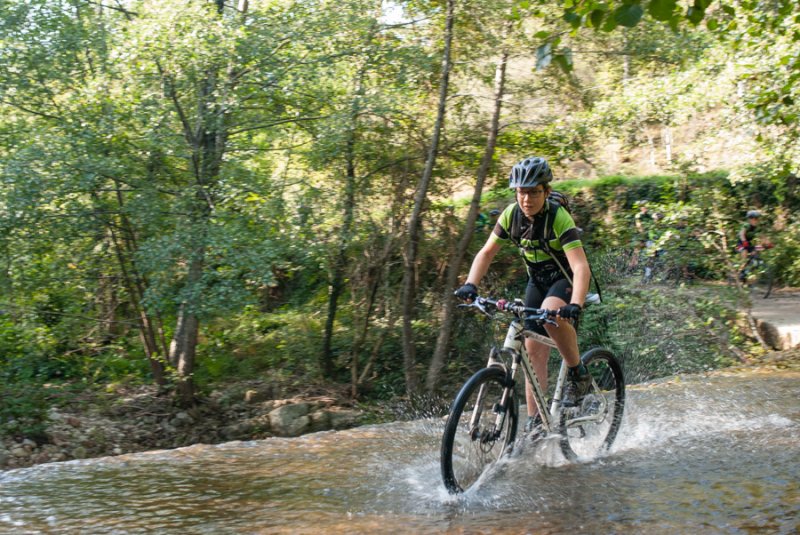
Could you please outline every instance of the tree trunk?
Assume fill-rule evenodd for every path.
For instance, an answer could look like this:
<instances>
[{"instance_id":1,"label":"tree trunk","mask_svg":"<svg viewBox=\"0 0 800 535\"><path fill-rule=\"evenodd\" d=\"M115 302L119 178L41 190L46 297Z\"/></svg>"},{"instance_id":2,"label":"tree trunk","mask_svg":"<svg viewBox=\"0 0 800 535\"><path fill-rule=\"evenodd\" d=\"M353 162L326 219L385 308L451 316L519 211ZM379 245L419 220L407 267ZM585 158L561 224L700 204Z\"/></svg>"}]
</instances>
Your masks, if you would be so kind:
<instances>
[{"instance_id":1,"label":"tree trunk","mask_svg":"<svg viewBox=\"0 0 800 535\"><path fill-rule=\"evenodd\" d=\"M325 377L330 378L334 371L332 345L333 332L338 305L338 300L344 287L344 279L348 262L347 251L352 240L356 199L356 141L359 116L361 112L362 100L364 91L363 80L366 74L367 64L365 63L359 69L356 75L354 86L354 94L350 112L350 122L348 135L345 145L345 158L346 162L345 179L345 193L343 209L343 223L340 232L340 240L337 253L331 273L329 288L328 311L323 339L323 346L320 365Z\"/></svg>"},{"instance_id":2,"label":"tree trunk","mask_svg":"<svg viewBox=\"0 0 800 535\"><path fill-rule=\"evenodd\" d=\"M628 33L628 29L624 28L622 32L623 46L623 68L622 83L625 87L629 82L631 78L631 57L628 48L629 44Z\"/></svg>"},{"instance_id":3,"label":"tree trunk","mask_svg":"<svg viewBox=\"0 0 800 535\"><path fill-rule=\"evenodd\" d=\"M357 398L360 387L368 381L383 342L389 333L393 332L397 318L395 302L396 295L390 282L393 269L392 260L395 250L395 245L402 233L403 222L399 214L403 213L402 207L405 203L405 194L408 184L407 173L402 173L402 179L395 184L391 205L389 213L393 215L389 231L385 238L385 242L381 254L367 267L369 284L367 303L364 309L363 327L361 331L361 336L354 342L351 352L351 392L353 399ZM372 310L377 302L381 284L384 284L383 295L383 305L378 307L378 312L382 312L382 318L385 323L362 369L361 366L361 352L366 343L371 321Z\"/></svg>"},{"instance_id":4,"label":"tree trunk","mask_svg":"<svg viewBox=\"0 0 800 535\"><path fill-rule=\"evenodd\" d=\"M321 361L321 367L325 377L330 378L334 372L332 348L332 340L336 314L338 306L338 300L344 287L344 279L348 261L347 251L352 238L352 232L354 219L356 180L353 150L354 140L352 136L347 145L347 163L345 193L343 212L343 223L340 241L331 276L329 287L328 312L325 328Z\"/></svg>"},{"instance_id":5,"label":"tree trunk","mask_svg":"<svg viewBox=\"0 0 800 535\"><path fill-rule=\"evenodd\" d=\"M209 70L199 96L200 120L195 131L187 130L187 140L193 148L192 167L195 178L193 202L190 207L187 224L191 235L187 261L188 271L182 286L182 298L170 347L169 361L177 369L179 402L183 406L191 406L194 401L193 375L200 322L199 313L202 307L203 293L203 275L206 265L206 250L208 246L208 230L213 207L212 188L219 178L226 137L224 122L225 115L217 101L218 79L217 72Z\"/></svg>"},{"instance_id":6,"label":"tree trunk","mask_svg":"<svg viewBox=\"0 0 800 535\"><path fill-rule=\"evenodd\" d=\"M404 260L405 264L402 295L402 329L404 369L407 394L415 394L418 390L418 379L416 369L416 359L412 326L415 315L416 285L416 268L423 208L437 155L440 138L445 118L451 60L451 48L453 36L454 14L454 0L447 0L447 8L444 37L444 44L438 110L425 167L416 191L414 206L408 225L408 241Z\"/></svg>"},{"instance_id":7,"label":"tree trunk","mask_svg":"<svg viewBox=\"0 0 800 535\"><path fill-rule=\"evenodd\" d=\"M192 376L194 368L199 329L199 319L196 313L193 313L188 303L184 302L180 306L175 330L170 347L169 361L177 370L177 391L180 404L185 407L191 406L194 401L194 385Z\"/></svg>"},{"instance_id":8,"label":"tree trunk","mask_svg":"<svg viewBox=\"0 0 800 535\"><path fill-rule=\"evenodd\" d=\"M428 371L426 382L426 390L432 394L438 383L440 374L445 364L451 336L455 306L455 299L452 294L453 289L457 284L461 264L471 242L475 227L475 223L479 212L483 186L494 156L505 85L508 56L508 51L504 49L496 67L494 86L494 108L483 157L479 168L474 191L462 236L449 259L444 294L442 299L444 306L441 312L441 324L434 352ZM505 33L507 36L511 24L507 24Z\"/></svg>"},{"instance_id":9,"label":"tree trunk","mask_svg":"<svg viewBox=\"0 0 800 535\"><path fill-rule=\"evenodd\" d=\"M160 386L166 385L165 368L166 345L157 343L159 332L156 326L157 322L153 320L143 307L142 303L146 284L138 270L134 259L137 250L135 234L131 224L124 211L125 203L119 182L115 181L115 195L120 215L118 223L106 222L110 239L118 263L123 285L127 291L130 303L136 315L136 321L140 339L155 383Z\"/></svg>"},{"instance_id":10,"label":"tree trunk","mask_svg":"<svg viewBox=\"0 0 800 535\"><path fill-rule=\"evenodd\" d=\"M360 355L367 338L372 314L375 305L382 280L381 272L385 269L392 254L395 238L395 233L393 228L386 238L386 242L380 255L371 261L367 267L366 302L362 308L364 312L364 316L361 329L354 341L351 351L351 397L356 400L358 393L358 387L364 379L371 365L373 358L371 357L365 366L363 374L360 370ZM392 309L388 305L386 309Z\"/></svg>"},{"instance_id":11,"label":"tree trunk","mask_svg":"<svg viewBox=\"0 0 800 535\"><path fill-rule=\"evenodd\" d=\"M394 329L397 318L393 304L394 300L392 294L389 272L391 267L387 264L383 278L385 286L384 294L385 298L384 307L384 320L386 324L377 338L374 343L368 359L358 377L357 385L362 385L367 382L374 366L381 348L388 334Z\"/></svg>"}]
</instances>

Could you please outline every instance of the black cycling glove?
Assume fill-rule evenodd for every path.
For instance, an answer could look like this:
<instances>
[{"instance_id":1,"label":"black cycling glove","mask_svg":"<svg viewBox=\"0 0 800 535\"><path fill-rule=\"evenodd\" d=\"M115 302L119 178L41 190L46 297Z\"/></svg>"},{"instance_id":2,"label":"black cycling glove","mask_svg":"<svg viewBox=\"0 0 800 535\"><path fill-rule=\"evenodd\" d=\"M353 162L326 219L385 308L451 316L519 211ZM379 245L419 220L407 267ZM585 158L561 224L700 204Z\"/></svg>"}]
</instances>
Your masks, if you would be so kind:
<instances>
[{"instance_id":1,"label":"black cycling glove","mask_svg":"<svg viewBox=\"0 0 800 535\"><path fill-rule=\"evenodd\" d=\"M471 283L467 283L454 292L454 295L459 298L466 301L469 300L469 301L474 300L477 296L477 287Z\"/></svg>"},{"instance_id":2,"label":"black cycling glove","mask_svg":"<svg viewBox=\"0 0 800 535\"><path fill-rule=\"evenodd\" d=\"M568 304L558 309L558 314L561 318L570 319L578 319L582 311L581 306L577 304Z\"/></svg>"}]
</instances>

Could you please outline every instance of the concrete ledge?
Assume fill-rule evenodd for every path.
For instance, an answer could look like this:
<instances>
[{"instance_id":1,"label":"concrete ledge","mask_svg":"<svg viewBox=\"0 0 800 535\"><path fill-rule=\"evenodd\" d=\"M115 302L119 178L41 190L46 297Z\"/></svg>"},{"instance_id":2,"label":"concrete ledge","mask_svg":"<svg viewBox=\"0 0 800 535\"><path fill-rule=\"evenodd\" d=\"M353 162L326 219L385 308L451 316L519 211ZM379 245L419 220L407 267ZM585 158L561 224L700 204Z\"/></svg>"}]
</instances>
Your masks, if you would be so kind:
<instances>
[{"instance_id":1,"label":"concrete ledge","mask_svg":"<svg viewBox=\"0 0 800 535\"><path fill-rule=\"evenodd\" d=\"M753 296L752 314L760 334L768 345L777 350L787 350L800 346L800 295L784 294L779 295L765 299Z\"/></svg>"}]
</instances>

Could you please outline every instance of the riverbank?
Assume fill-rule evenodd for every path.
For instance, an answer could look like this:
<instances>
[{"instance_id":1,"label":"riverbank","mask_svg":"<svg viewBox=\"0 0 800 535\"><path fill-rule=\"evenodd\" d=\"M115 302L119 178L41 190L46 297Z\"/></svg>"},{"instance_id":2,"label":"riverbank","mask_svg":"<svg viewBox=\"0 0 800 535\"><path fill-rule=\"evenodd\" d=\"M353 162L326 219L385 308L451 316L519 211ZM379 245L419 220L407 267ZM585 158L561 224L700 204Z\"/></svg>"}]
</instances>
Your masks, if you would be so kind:
<instances>
[{"instance_id":1,"label":"riverbank","mask_svg":"<svg viewBox=\"0 0 800 535\"><path fill-rule=\"evenodd\" d=\"M191 409L185 410L173 405L152 386L129 387L106 393L85 393L50 411L48 425L41 437L0 436L0 469L11 469L52 462L118 455L161 449L169 449L198 444L215 444L236 440L254 440L277 436L296 436L309 432L352 427L365 422L366 414L337 392L315 393L277 400L270 398L270 388L262 383L232 384L224 390L216 390ZM733 369L759 368L767 372L771 370L800 369L800 347L791 350L774 351ZM716 372L731 372L731 367Z\"/></svg>"},{"instance_id":2,"label":"riverbank","mask_svg":"<svg viewBox=\"0 0 800 535\"><path fill-rule=\"evenodd\" d=\"M198 444L216 444L229 441L262 439L274 436L297 436L311 432L352 427L361 424L364 413L337 392L315 392L288 398L272 399L272 387L258 382L231 384L224 389L213 391L190 409L183 409L174 404L169 396L160 394L154 386L117 387L113 392L98 392L84 391L74 397L65 395L61 403L49 410L46 428L36 436L0 436L0 469L11 469L45 463L175 448Z\"/></svg>"}]
</instances>

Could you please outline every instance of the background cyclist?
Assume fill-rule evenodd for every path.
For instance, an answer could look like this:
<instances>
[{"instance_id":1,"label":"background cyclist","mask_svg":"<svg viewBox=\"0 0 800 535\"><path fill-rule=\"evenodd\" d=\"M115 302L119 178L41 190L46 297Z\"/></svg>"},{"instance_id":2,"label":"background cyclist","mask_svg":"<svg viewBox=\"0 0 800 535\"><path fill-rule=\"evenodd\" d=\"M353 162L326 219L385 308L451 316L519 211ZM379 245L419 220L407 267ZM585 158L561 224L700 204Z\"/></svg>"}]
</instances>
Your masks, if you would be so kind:
<instances>
[{"instance_id":1,"label":"background cyclist","mask_svg":"<svg viewBox=\"0 0 800 535\"><path fill-rule=\"evenodd\" d=\"M740 252L742 261L740 268L739 275L740 280L743 280L745 276L744 270L749 258L756 250L756 242L758 235L758 226L761 215L758 210L750 210L746 213L747 221L741 227L737 235L737 240L736 251Z\"/></svg>"},{"instance_id":2,"label":"background cyclist","mask_svg":"<svg viewBox=\"0 0 800 535\"><path fill-rule=\"evenodd\" d=\"M471 302L477 295L478 286L487 272L492 261L504 243L511 241L521 244L522 252L527 268L528 280L525 299L525 306L558 310L558 325L539 325L534 322L525 325L527 329L550 335L569 368L562 404L566 406L576 406L591 387L591 376L580 361L576 332L572 322L580 316L590 282L590 270L577 227L568 211L556 203L546 202L551 189L552 173L546 159L530 156L512 167L508 186L515 191L516 202L507 207L500 215L494 229L483 247L475 256L466 283L456 291L456 296ZM527 337L525 341L527 352L544 391L547 391L547 365L550 347ZM530 384L525 384L528 415L525 432L532 431L540 420ZM554 258L544 251L541 242L548 218L552 218L555 239L549 241L548 252L565 254L567 262L562 262L563 271ZM512 232L521 234L512 239Z\"/></svg>"}]
</instances>

